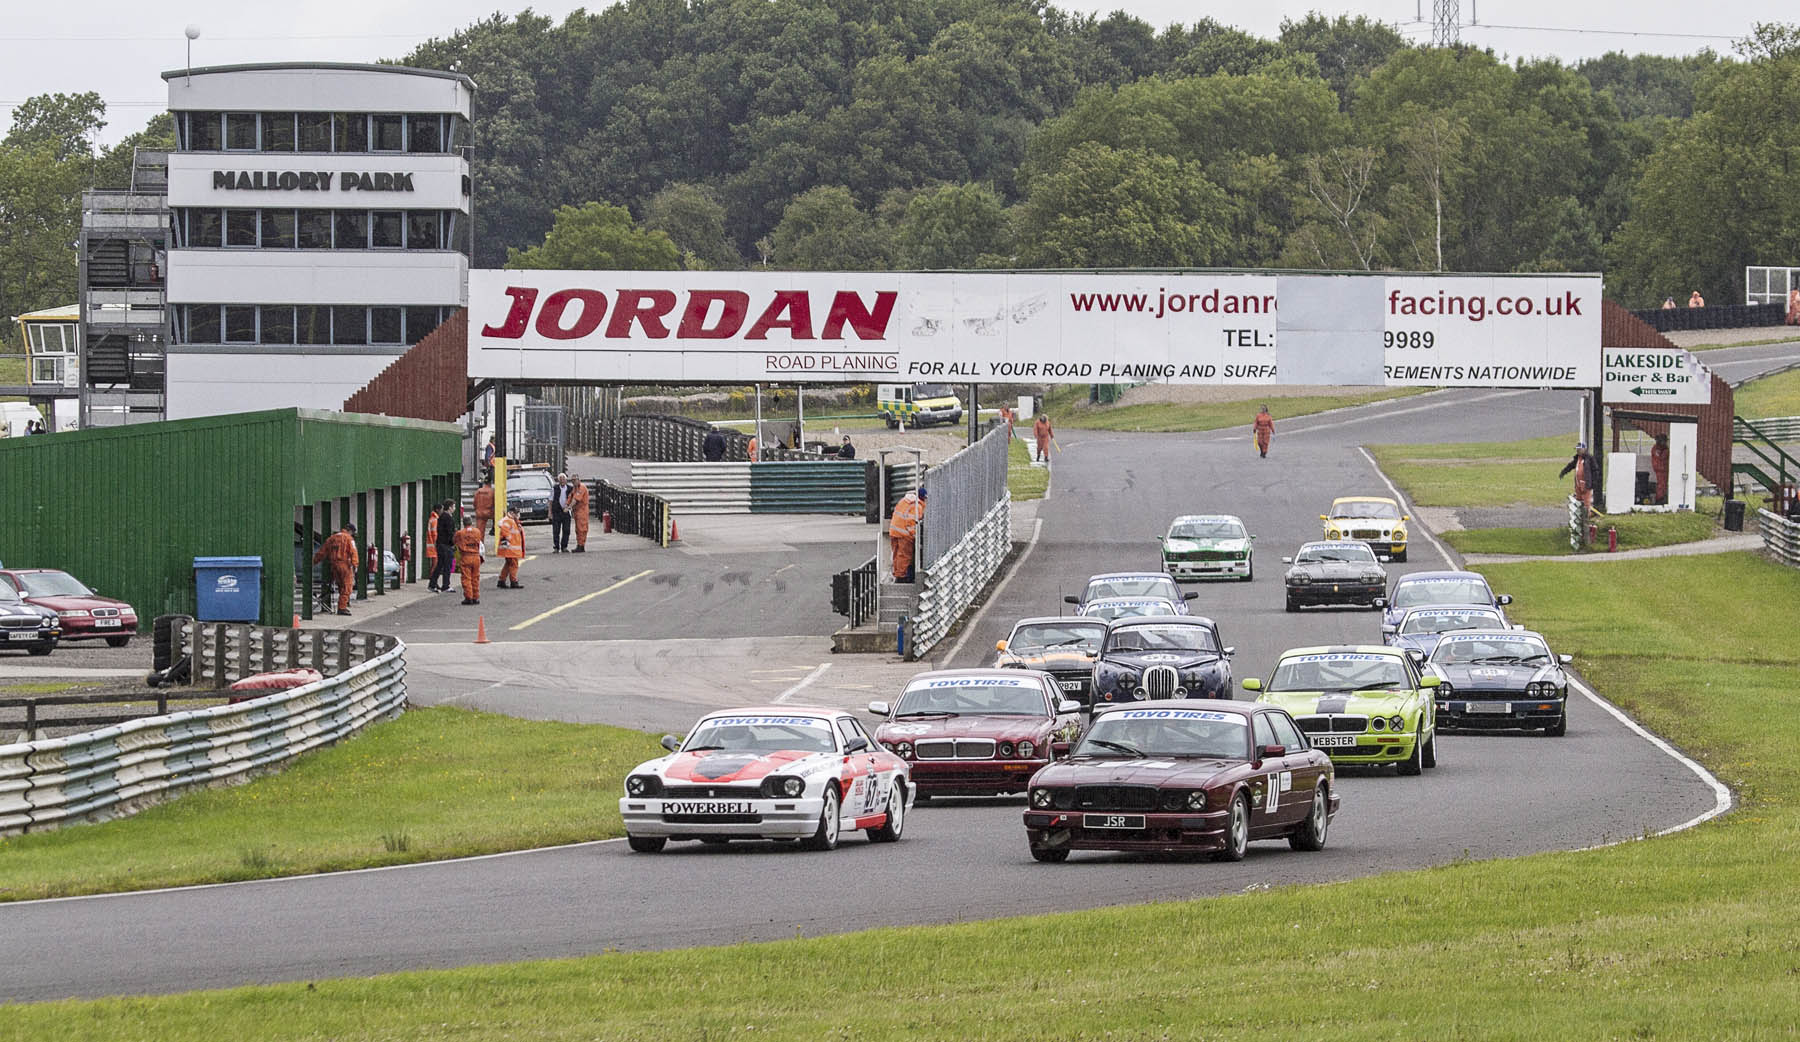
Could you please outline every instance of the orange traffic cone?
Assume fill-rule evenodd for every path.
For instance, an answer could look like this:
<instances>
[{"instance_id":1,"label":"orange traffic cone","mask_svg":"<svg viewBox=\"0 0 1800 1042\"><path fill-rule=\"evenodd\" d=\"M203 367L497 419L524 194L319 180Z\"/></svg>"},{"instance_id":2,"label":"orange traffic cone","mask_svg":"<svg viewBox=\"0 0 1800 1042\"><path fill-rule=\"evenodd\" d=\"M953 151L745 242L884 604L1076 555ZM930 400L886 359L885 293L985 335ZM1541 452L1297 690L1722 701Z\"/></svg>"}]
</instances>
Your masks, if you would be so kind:
<instances>
[{"instance_id":1,"label":"orange traffic cone","mask_svg":"<svg viewBox=\"0 0 1800 1042\"><path fill-rule=\"evenodd\" d=\"M671 517L670 528L670 542L679 541L678 527L675 520Z\"/></svg>"},{"instance_id":2,"label":"orange traffic cone","mask_svg":"<svg viewBox=\"0 0 1800 1042\"><path fill-rule=\"evenodd\" d=\"M474 643L479 644L491 643L485 634L485 615L478 617L478 630Z\"/></svg>"},{"instance_id":3,"label":"orange traffic cone","mask_svg":"<svg viewBox=\"0 0 1800 1042\"><path fill-rule=\"evenodd\" d=\"M299 614L295 613L292 618L292 623L291 628L296 629L300 628L301 619Z\"/></svg>"}]
</instances>

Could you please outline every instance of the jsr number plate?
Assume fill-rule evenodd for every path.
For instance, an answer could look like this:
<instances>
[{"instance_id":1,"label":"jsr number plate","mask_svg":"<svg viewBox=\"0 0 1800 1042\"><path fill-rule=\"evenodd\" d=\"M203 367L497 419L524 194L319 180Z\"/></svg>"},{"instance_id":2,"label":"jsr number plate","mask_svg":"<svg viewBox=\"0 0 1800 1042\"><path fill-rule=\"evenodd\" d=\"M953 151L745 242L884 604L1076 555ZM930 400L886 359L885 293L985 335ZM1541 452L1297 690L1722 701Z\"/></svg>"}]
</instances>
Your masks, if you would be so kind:
<instances>
[{"instance_id":1,"label":"jsr number plate","mask_svg":"<svg viewBox=\"0 0 1800 1042\"><path fill-rule=\"evenodd\" d=\"M1324 734L1310 736L1310 743L1315 748L1354 748L1357 744L1357 738L1353 735L1337 735Z\"/></svg>"},{"instance_id":2,"label":"jsr number plate","mask_svg":"<svg viewBox=\"0 0 1800 1042\"><path fill-rule=\"evenodd\" d=\"M1093 829L1143 829L1145 820L1143 815L1102 814L1084 814L1083 827Z\"/></svg>"}]
</instances>

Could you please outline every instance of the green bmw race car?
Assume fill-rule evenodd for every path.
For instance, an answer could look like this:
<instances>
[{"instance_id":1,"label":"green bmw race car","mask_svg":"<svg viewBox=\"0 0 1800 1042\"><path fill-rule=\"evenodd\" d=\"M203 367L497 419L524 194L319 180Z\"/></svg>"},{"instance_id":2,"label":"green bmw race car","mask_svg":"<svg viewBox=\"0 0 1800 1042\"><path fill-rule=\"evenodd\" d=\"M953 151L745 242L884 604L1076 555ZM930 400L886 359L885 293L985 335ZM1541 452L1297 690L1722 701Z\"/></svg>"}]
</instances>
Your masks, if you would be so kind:
<instances>
[{"instance_id":1,"label":"green bmw race car","mask_svg":"<svg viewBox=\"0 0 1800 1042\"><path fill-rule=\"evenodd\" d=\"M1327 753L1336 765L1396 765L1401 775L1418 775L1436 765L1436 709L1431 690L1441 682L1435 674L1422 674L1404 649L1381 646L1332 646L1293 649L1283 653L1267 685L1257 678L1246 678L1241 686L1258 694L1257 700L1285 708L1308 738L1310 745Z\"/></svg>"}]
</instances>

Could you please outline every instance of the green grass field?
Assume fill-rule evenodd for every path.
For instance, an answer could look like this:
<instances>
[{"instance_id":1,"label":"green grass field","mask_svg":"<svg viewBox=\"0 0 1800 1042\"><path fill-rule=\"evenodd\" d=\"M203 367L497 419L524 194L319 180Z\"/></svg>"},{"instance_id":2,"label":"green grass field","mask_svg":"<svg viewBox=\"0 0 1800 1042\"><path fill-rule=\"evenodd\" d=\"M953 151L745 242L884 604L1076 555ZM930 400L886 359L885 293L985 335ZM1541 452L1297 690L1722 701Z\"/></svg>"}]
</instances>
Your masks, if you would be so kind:
<instances>
[{"instance_id":1,"label":"green grass field","mask_svg":"<svg viewBox=\"0 0 1800 1042\"><path fill-rule=\"evenodd\" d=\"M1214 1040L1742 1040L1792 1037L1800 995L1800 907L1792 898L1793 863L1800 846L1800 715L1787 711L1800 658L1788 613L1765 610L1800 599L1800 574L1746 554L1636 562L1629 567L1543 562L1485 568L1495 585L1514 594L1514 618L1546 633L1605 694L1716 770L1743 798L1735 814L1675 836L1584 851L1473 863L1448 850L1440 868L1228 897L934 928L893 928L819 939L656 953L638 953L249 988L192 995L0 1007L0 1035L38 1040L138 1037L165 1039L724 1039L728 1038ZM1572 740L1500 737L1533 763L1571 755ZM1101 884L1098 876L1045 866L1044 891ZM1572 712L1576 733L1600 711L1582 700ZM1615 840L1642 831L1628 811ZM752 893L760 867L745 862L745 893Z\"/></svg>"},{"instance_id":2,"label":"green grass field","mask_svg":"<svg viewBox=\"0 0 1800 1042\"><path fill-rule=\"evenodd\" d=\"M1788 331L1724 342L1689 345L1686 349L1696 353L1729 348L1757 346L1765 344L1782 343L1800 339L1800 332L1782 327Z\"/></svg>"},{"instance_id":3,"label":"green grass field","mask_svg":"<svg viewBox=\"0 0 1800 1042\"><path fill-rule=\"evenodd\" d=\"M1268 403L1276 422L1276 442L1280 441L1282 420L1335 409L1426 393L1429 389L1397 389L1327 396L1269 397L1243 401L1208 403L1160 403L1094 406L1087 405L1088 388L1084 385L1058 388L1045 398L1044 408L1057 428L1158 432L1194 432L1242 426L1247 432L1259 405Z\"/></svg>"},{"instance_id":4,"label":"green grass field","mask_svg":"<svg viewBox=\"0 0 1800 1042\"><path fill-rule=\"evenodd\" d=\"M1734 410L1736 414L1752 420L1767 417L1786 417L1800 415L1800 370L1792 370L1753 380L1734 392Z\"/></svg>"},{"instance_id":5,"label":"green grass field","mask_svg":"<svg viewBox=\"0 0 1800 1042\"><path fill-rule=\"evenodd\" d=\"M457 857L623 835L615 800L627 770L661 751L652 736L609 727L528 721L464 710L436 708L409 711L396 721L375 726L354 739L304 757L284 771L240 786L203 790L121 820L0 839L0 901L259 878Z\"/></svg>"},{"instance_id":6,"label":"green grass field","mask_svg":"<svg viewBox=\"0 0 1800 1042\"><path fill-rule=\"evenodd\" d=\"M1605 550L1607 527L1617 528L1620 551L1671 545L1705 539L1714 534L1722 508L1722 500L1716 497L1700 497L1695 511L1678 513L1643 513L1609 516L1597 522L1599 533L1597 552ZM1571 555L1567 528L1563 527L1529 529L1507 528L1475 529L1442 533L1440 538L1460 552L1475 553L1541 555Z\"/></svg>"},{"instance_id":7,"label":"green grass field","mask_svg":"<svg viewBox=\"0 0 1800 1042\"><path fill-rule=\"evenodd\" d=\"M1418 505L1440 507L1513 506L1555 506L1565 503L1573 482L1556 474L1572 455L1574 439L1568 436L1550 436L1515 442L1481 442L1416 445L1398 444L1368 446L1383 471Z\"/></svg>"},{"instance_id":8,"label":"green grass field","mask_svg":"<svg viewBox=\"0 0 1800 1042\"><path fill-rule=\"evenodd\" d=\"M1048 489L1050 477L1048 468L1038 468L1030 465L1031 451L1024 440L1015 438L1008 447L1008 486L1015 501L1043 499Z\"/></svg>"}]
</instances>

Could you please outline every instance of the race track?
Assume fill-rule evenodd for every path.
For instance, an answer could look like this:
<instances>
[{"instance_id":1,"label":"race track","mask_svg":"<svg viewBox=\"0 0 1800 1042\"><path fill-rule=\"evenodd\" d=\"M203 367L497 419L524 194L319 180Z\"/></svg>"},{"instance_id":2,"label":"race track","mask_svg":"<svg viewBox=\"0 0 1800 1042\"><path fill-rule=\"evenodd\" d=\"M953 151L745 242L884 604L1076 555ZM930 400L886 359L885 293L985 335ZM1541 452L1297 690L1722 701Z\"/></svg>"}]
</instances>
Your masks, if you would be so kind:
<instances>
[{"instance_id":1,"label":"race track","mask_svg":"<svg viewBox=\"0 0 1800 1042\"><path fill-rule=\"evenodd\" d=\"M875 847L856 836L833 854L806 854L764 843L712 848L677 843L660 855L632 855L621 841L403 868L140 894L0 905L0 932L29 957L0 964L0 1000L148 993L602 952L729 943L1239 892L1249 887L1344 879L1375 872L1597 844L1672 826L1714 807L1715 793L1697 777L1588 701L1575 698L1567 738L1486 735L1441 737L1438 768L1414 779L1375 769L1339 772L1343 806L1323 854L1295 854L1283 843L1256 844L1240 865L1080 853L1064 866L1034 864L1024 846L1020 801L944 801L913 813L901 844ZM1016 616L1050 613L1094 571L1155 565L1155 537L1177 512L1236 512L1258 536L1256 582L1201 585L1194 611L1214 617L1236 650L1235 676L1266 676L1281 649L1308 644L1378 641L1378 615L1355 609L1283 612L1279 557L1319 532L1317 517L1334 494L1391 494L1358 445L1383 441L1510 440L1574 429L1575 395L1543 392L1450 391L1306 419L1280 419L1270 459L1258 459L1242 429L1190 436L1063 431L1037 543L942 664L983 664ZM635 617L637 638L690 636L655 613L626 612L602 598L575 610L553 633L520 635L550 650L539 682L522 647L505 678L523 715L558 715L681 730L701 707L765 700L767 692L724 672L675 702L612 691L582 697L583 670L572 666L590 610L608 626ZM791 701L857 705L906 673L842 658L830 663L831 677ZM729 626L714 610L707 635L717 642L753 635L755 616ZM1410 561L1389 573L1445 566L1429 541L1415 537ZM647 600L675 593L645 584L633 594ZM431 620L401 635L428 642ZM533 697L553 680L564 693ZM457 674L441 657L436 678Z\"/></svg>"}]
</instances>

